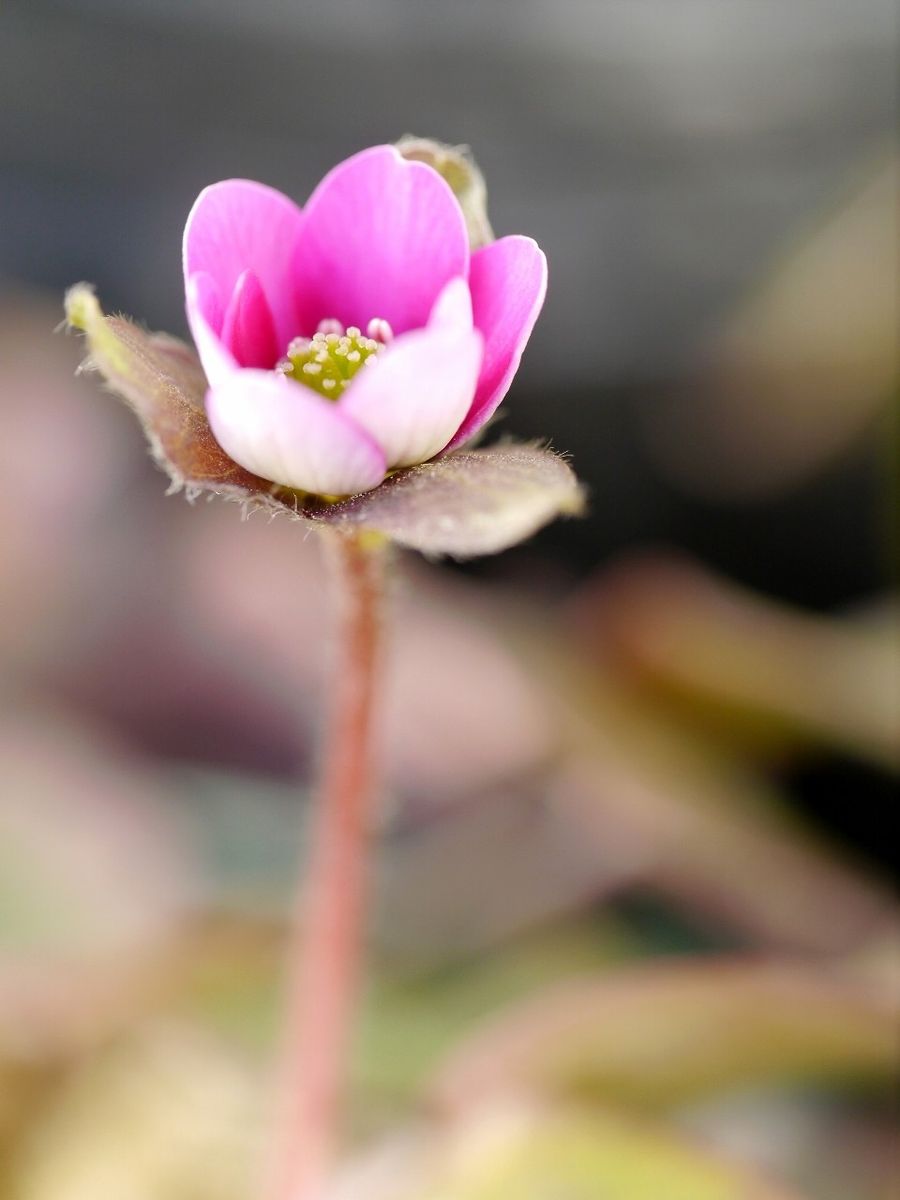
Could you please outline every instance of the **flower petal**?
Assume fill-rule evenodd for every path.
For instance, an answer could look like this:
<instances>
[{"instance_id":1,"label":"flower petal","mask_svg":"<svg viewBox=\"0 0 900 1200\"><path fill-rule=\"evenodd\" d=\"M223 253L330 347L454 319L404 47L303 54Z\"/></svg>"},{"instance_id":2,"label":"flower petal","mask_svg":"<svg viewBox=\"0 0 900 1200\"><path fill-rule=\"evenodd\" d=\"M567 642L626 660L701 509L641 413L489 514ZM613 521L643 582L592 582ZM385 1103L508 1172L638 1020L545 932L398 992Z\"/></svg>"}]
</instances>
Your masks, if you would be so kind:
<instances>
[{"instance_id":1,"label":"flower petal","mask_svg":"<svg viewBox=\"0 0 900 1200\"><path fill-rule=\"evenodd\" d=\"M220 338L225 347L231 352L242 367L272 368L279 357L279 348L276 338L272 314L257 276L251 270L242 273L237 282L224 316Z\"/></svg>"},{"instance_id":2,"label":"flower petal","mask_svg":"<svg viewBox=\"0 0 900 1200\"><path fill-rule=\"evenodd\" d=\"M451 449L469 439L493 414L508 390L544 301L547 282L546 257L532 238L515 235L503 238L477 251L472 258L469 280L473 304L475 325L483 333L485 340L484 356L475 397L469 413L447 449Z\"/></svg>"},{"instance_id":3,"label":"flower petal","mask_svg":"<svg viewBox=\"0 0 900 1200\"><path fill-rule=\"evenodd\" d=\"M434 306L432 319L427 328L408 332L390 344L375 362L359 372L338 404L372 435L384 451L389 467L399 467L422 463L438 452L453 434L472 404L484 347L482 336L471 324L471 305L465 280L451 281Z\"/></svg>"},{"instance_id":4,"label":"flower petal","mask_svg":"<svg viewBox=\"0 0 900 1200\"><path fill-rule=\"evenodd\" d=\"M223 311L218 289L213 279L208 273L200 271L189 277L186 284L186 306L188 322L198 355L209 383L214 386L236 370L239 365L233 354L223 344L218 332L223 324Z\"/></svg>"},{"instance_id":5,"label":"flower petal","mask_svg":"<svg viewBox=\"0 0 900 1200\"><path fill-rule=\"evenodd\" d=\"M424 163L405 161L393 146L380 146L358 153L332 170L320 183L307 204L294 258L301 332L310 333L321 319L330 317L364 329L373 317L386 318L397 335L425 325L436 297L451 278L468 275L468 239L462 211L449 186L434 169Z\"/></svg>"},{"instance_id":6,"label":"flower petal","mask_svg":"<svg viewBox=\"0 0 900 1200\"><path fill-rule=\"evenodd\" d=\"M223 312L243 271L251 270L257 277L272 314L279 345L286 345L298 332L292 269L293 255L302 222L302 212L293 201L276 190L254 181L234 179L210 185L201 192L189 214L184 234L183 251L185 282L198 271L206 271L217 288ZM211 326L215 334L221 333L221 327Z\"/></svg>"},{"instance_id":7,"label":"flower petal","mask_svg":"<svg viewBox=\"0 0 900 1200\"><path fill-rule=\"evenodd\" d=\"M462 278L456 278L446 285L437 298L431 310L428 320L428 328L455 328L459 330L471 330L474 324L472 298L468 282Z\"/></svg>"},{"instance_id":8,"label":"flower petal","mask_svg":"<svg viewBox=\"0 0 900 1200\"><path fill-rule=\"evenodd\" d=\"M369 490L382 482L386 471L385 457L372 437L335 404L301 385L273 372L248 369L232 372L223 382L211 389L206 399L207 414L215 438L230 457L251 472L288 487L321 494L347 495Z\"/></svg>"}]
</instances>

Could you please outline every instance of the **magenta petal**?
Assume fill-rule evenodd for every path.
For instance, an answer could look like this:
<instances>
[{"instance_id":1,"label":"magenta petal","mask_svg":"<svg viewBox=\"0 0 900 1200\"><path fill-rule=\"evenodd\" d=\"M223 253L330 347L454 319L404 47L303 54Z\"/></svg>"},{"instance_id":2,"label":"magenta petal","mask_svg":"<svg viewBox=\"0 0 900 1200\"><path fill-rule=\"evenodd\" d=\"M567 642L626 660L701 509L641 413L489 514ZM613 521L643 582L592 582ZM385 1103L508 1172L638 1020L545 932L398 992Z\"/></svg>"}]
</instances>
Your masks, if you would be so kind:
<instances>
[{"instance_id":1,"label":"magenta petal","mask_svg":"<svg viewBox=\"0 0 900 1200\"><path fill-rule=\"evenodd\" d=\"M435 305L429 327L400 335L374 363L360 370L342 398L339 405L372 435L383 449L390 468L425 462L444 447L461 422L472 403L482 357L483 336L471 324L471 305L465 280L452 280Z\"/></svg>"},{"instance_id":2,"label":"magenta petal","mask_svg":"<svg viewBox=\"0 0 900 1200\"><path fill-rule=\"evenodd\" d=\"M212 278L206 272L198 272L187 279L186 290L186 304L188 321L201 363L209 383L214 386L238 368L238 363L231 353L223 344L219 335L223 321L223 310L218 290Z\"/></svg>"},{"instance_id":3,"label":"magenta petal","mask_svg":"<svg viewBox=\"0 0 900 1200\"><path fill-rule=\"evenodd\" d=\"M536 243L528 237L516 235L503 238L477 251L472 258L469 279L473 305L475 326L483 333L485 341L484 356L474 401L461 427L447 447L451 449L469 439L493 414L508 390L543 303L547 284L547 269L545 256Z\"/></svg>"},{"instance_id":4,"label":"magenta petal","mask_svg":"<svg viewBox=\"0 0 900 1200\"><path fill-rule=\"evenodd\" d=\"M235 371L206 395L207 414L215 438L230 457L255 474L288 487L321 494L344 495L370 490L381 482L386 472L385 457L373 438L336 405L301 385L273 372L248 369Z\"/></svg>"},{"instance_id":5,"label":"magenta petal","mask_svg":"<svg viewBox=\"0 0 900 1200\"><path fill-rule=\"evenodd\" d=\"M252 271L247 270L239 277L223 320L220 338L225 347L232 353L239 364L244 367L272 368L279 357L279 347L276 337L272 315L258 279Z\"/></svg>"},{"instance_id":6,"label":"magenta petal","mask_svg":"<svg viewBox=\"0 0 900 1200\"><path fill-rule=\"evenodd\" d=\"M201 270L210 276L224 305L232 295L241 275L249 269L256 275L271 312L280 349L298 332L292 269L292 260L302 221L302 211L287 197L276 190L254 181L235 179L213 184L202 191L193 205L185 227L183 249L185 281Z\"/></svg>"},{"instance_id":7,"label":"magenta petal","mask_svg":"<svg viewBox=\"0 0 900 1200\"><path fill-rule=\"evenodd\" d=\"M379 146L359 153L336 167L324 178L308 201L294 259L301 332L310 333L321 319L329 317L364 329L374 316L387 319L396 335L425 325L435 299L449 279L468 276L468 240L463 213L449 186L436 171L423 163L406 161L393 146Z\"/></svg>"}]
</instances>

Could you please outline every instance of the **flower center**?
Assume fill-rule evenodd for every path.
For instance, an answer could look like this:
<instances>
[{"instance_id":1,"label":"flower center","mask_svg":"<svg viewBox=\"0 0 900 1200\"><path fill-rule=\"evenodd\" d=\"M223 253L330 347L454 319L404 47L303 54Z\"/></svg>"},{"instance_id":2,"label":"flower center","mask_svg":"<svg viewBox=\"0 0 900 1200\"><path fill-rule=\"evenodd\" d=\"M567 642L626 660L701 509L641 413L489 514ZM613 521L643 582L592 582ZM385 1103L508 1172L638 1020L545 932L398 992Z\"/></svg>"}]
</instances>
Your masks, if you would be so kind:
<instances>
[{"instance_id":1,"label":"flower center","mask_svg":"<svg viewBox=\"0 0 900 1200\"><path fill-rule=\"evenodd\" d=\"M323 320L312 338L297 337L289 344L286 356L278 363L277 370L329 399L336 400L361 368L374 366L379 355L394 336L389 323L381 318L374 318L369 322L365 336L356 326L343 327L336 319Z\"/></svg>"}]
</instances>

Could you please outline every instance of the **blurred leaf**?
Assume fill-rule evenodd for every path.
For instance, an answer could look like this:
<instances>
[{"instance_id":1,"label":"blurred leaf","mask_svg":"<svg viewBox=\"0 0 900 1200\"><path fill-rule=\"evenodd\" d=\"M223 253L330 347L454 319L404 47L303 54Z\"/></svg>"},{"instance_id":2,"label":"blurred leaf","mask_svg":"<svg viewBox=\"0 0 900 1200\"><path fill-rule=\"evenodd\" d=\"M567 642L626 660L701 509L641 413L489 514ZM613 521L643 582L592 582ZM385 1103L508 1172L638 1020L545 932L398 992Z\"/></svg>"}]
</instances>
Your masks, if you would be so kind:
<instances>
[{"instance_id":1,"label":"blurred leaf","mask_svg":"<svg viewBox=\"0 0 900 1200\"><path fill-rule=\"evenodd\" d=\"M437 1064L474 1023L480 1023L487 1015L557 981L597 968L600 963L615 963L635 952L637 946L617 922L607 920L554 925L449 968L411 977L399 976L388 968L377 971L371 983L363 1013L354 1072L356 1083L358 1126L367 1129L383 1128L387 1119L400 1117L413 1103Z\"/></svg>"},{"instance_id":2,"label":"blurred leaf","mask_svg":"<svg viewBox=\"0 0 900 1200\"><path fill-rule=\"evenodd\" d=\"M534 777L490 790L476 780L477 801L467 799L386 827L376 853L376 893L370 918L370 934L379 956L405 975L442 969L499 947L517 934L584 907L635 878L636 863L627 843L610 838L602 854L556 798L556 769L549 769ZM211 879L216 904L228 910L274 918L287 911L296 878L298 857L303 861L307 844L308 797L294 786L248 776L192 769L176 775L191 842Z\"/></svg>"},{"instance_id":3,"label":"blurred leaf","mask_svg":"<svg viewBox=\"0 0 900 1200\"><path fill-rule=\"evenodd\" d=\"M562 985L497 1016L452 1054L436 1079L431 1095L442 1108L461 1113L477 1098L519 1090L590 1094L601 1099L652 1107L678 1104L697 1097L759 1084L801 1081L889 1081L896 1064L894 1013L890 1000L833 973L786 962L676 960Z\"/></svg>"},{"instance_id":4,"label":"blurred leaf","mask_svg":"<svg viewBox=\"0 0 900 1200\"><path fill-rule=\"evenodd\" d=\"M265 1129L265 1092L258 1077L211 1040L192 1031L171 1027L146 1031L87 1065L57 1094L46 1116L24 1141L12 1166L10 1200L173 1200L246 1200L259 1193L256 1186Z\"/></svg>"},{"instance_id":5,"label":"blurred leaf","mask_svg":"<svg viewBox=\"0 0 900 1200\"><path fill-rule=\"evenodd\" d=\"M490 589L479 589L461 577L406 555L395 566L389 616L390 648L382 670L379 724L387 792L399 795L419 814L431 813L460 798L499 787L510 777L525 778L552 759L560 742L552 700L492 629ZM181 540L166 539L167 561L174 566L169 587L192 612L191 625L204 633L190 642L208 653L216 645L216 661L227 663L234 673L244 660L261 683L261 695L248 697L246 683L233 698L234 709L255 734L265 724L283 743L287 734L312 746L320 728L321 698L328 685L328 656L321 651L334 609L328 590L322 587L321 538L297 538L297 529L282 521L249 521L236 541L232 512L219 505L203 505L180 523ZM270 715L273 709L290 718L283 733ZM202 700L204 714L215 701L215 689ZM296 697L297 716L285 702L286 694ZM178 665L183 669L188 647L179 647ZM234 744L236 730L228 730L228 747ZM426 679L428 704L421 702Z\"/></svg>"},{"instance_id":6,"label":"blurred leaf","mask_svg":"<svg viewBox=\"0 0 900 1200\"><path fill-rule=\"evenodd\" d=\"M10 1196L9 1175L16 1147L59 1084L61 1072L57 1064L50 1065L6 1061L0 1051L0 1196Z\"/></svg>"},{"instance_id":7,"label":"blurred leaf","mask_svg":"<svg viewBox=\"0 0 900 1200\"><path fill-rule=\"evenodd\" d=\"M491 791L483 790L402 834L384 848L376 929L384 949L402 963L440 966L502 945L508 939L564 914L583 910L632 883L644 861L627 840L612 835L601 849L561 803L559 773L555 767Z\"/></svg>"},{"instance_id":8,"label":"blurred leaf","mask_svg":"<svg viewBox=\"0 0 900 1200\"><path fill-rule=\"evenodd\" d=\"M765 1087L709 1099L677 1111L678 1129L720 1153L753 1162L820 1200L886 1200L885 1186L896 1179L897 1155L896 1122L889 1095L883 1104L853 1102L855 1098L811 1094L808 1089L774 1091Z\"/></svg>"},{"instance_id":9,"label":"blurred leaf","mask_svg":"<svg viewBox=\"0 0 900 1200\"><path fill-rule=\"evenodd\" d=\"M288 938L287 922L232 915L211 915L191 929L170 951L165 989L160 991L161 1004L156 1005L155 1011L197 1024L253 1055L270 1053L280 1032L283 1010L284 973Z\"/></svg>"},{"instance_id":10,"label":"blurred leaf","mask_svg":"<svg viewBox=\"0 0 900 1200\"><path fill-rule=\"evenodd\" d=\"M794 738L836 747L892 770L900 770L900 632L894 607L846 618L820 617L799 612L742 589L685 559L658 555L627 561L586 586L574 605L584 643L601 659L606 654L631 682L658 690L664 700L690 706L717 734L727 737L751 731L759 739Z\"/></svg>"},{"instance_id":11,"label":"blurred leaf","mask_svg":"<svg viewBox=\"0 0 900 1200\"><path fill-rule=\"evenodd\" d=\"M484 450L463 450L426 464L396 472L375 490L334 503L285 488L250 474L227 456L215 440L207 422L204 405L206 382L194 351L169 336L147 333L125 318L104 316L89 285L71 287L65 299L69 325L86 333L90 354L89 364L99 370L113 391L125 399L141 422L155 460L169 475L174 490L184 489L189 498L205 490L246 505L343 530L362 530L384 535L403 546L431 555L449 555L459 558L495 553L527 537L555 517L580 513L584 501L578 481L563 458L540 446L507 444Z\"/></svg>"},{"instance_id":12,"label":"blurred leaf","mask_svg":"<svg viewBox=\"0 0 900 1200\"><path fill-rule=\"evenodd\" d=\"M163 974L160 957L201 891L194 860L182 840L182 827L166 804L167 795L145 765L106 741L96 729L62 720L57 712L20 705L15 713L0 711L0 1096L0 1162L9 1161L3 1145L21 1132L73 1063L123 1027L156 997Z\"/></svg>"},{"instance_id":13,"label":"blurred leaf","mask_svg":"<svg viewBox=\"0 0 900 1200\"><path fill-rule=\"evenodd\" d=\"M792 814L776 783L723 749L721 742L700 734L626 689L608 667L586 658L582 646L550 638L546 622L526 624L513 632L511 620L506 623L523 657L558 697L571 754L562 768L552 802L564 808L601 856L611 841L632 858L632 877L685 905L709 927L737 929L765 946L844 954L868 939L894 935L898 925L896 903L889 891L843 860L838 850L817 837Z\"/></svg>"},{"instance_id":14,"label":"blurred leaf","mask_svg":"<svg viewBox=\"0 0 900 1200\"><path fill-rule=\"evenodd\" d=\"M651 1127L610 1114L588 1113L575 1109L541 1109L526 1103L509 1102L492 1108L484 1106L454 1128L396 1141L349 1173L327 1200L564 1200L792 1200L800 1198L751 1171L729 1163Z\"/></svg>"},{"instance_id":15,"label":"blurred leaf","mask_svg":"<svg viewBox=\"0 0 900 1200\"><path fill-rule=\"evenodd\" d=\"M626 758L621 748L608 757L602 749L571 764L568 786L559 790L556 798L578 823L585 840L591 839L599 855L611 838L629 847L635 861L644 860L631 881L645 884L689 910L708 930L732 929L762 946L833 954L851 951L870 939L893 935L897 928L897 910L891 893L842 860L840 853L815 837L779 805L779 794L754 773L710 754L691 753L692 746L673 741L671 762L653 760L653 745L645 747L646 758Z\"/></svg>"}]
</instances>

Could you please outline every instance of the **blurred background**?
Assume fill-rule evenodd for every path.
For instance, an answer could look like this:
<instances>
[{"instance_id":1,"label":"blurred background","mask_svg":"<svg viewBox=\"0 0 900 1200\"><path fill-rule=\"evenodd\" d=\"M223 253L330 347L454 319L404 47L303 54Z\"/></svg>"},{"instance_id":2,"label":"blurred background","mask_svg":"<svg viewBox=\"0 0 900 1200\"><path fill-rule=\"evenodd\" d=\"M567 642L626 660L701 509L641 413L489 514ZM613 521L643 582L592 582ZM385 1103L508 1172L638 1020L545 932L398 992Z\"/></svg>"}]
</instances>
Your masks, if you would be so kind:
<instances>
[{"instance_id":1,"label":"blurred background","mask_svg":"<svg viewBox=\"0 0 900 1200\"><path fill-rule=\"evenodd\" d=\"M897 982L897 915L887 881L900 732L900 656L892 585L898 401L897 26L892 0L542 0L421 5L409 0L219 3L208 0L7 0L0 12L0 599L0 1192L14 1200L208 1200L249 1198L265 1135L285 931L326 689L329 604L316 545L288 525L166 495L131 415L76 370L82 348L55 331L69 283L92 280L105 307L184 337L180 234L193 198L208 181L237 175L265 180L302 201L329 166L362 147L412 133L469 145L486 177L495 232L533 234L549 255L551 290L498 430L565 449L590 490L590 511L495 559L462 566L404 560L396 588L383 713L386 782L368 997L356 1059L346 1196L364 1197L552 1197L693 1198L742 1196L885 1200L891 1192L891 1008ZM659 1164L649 1184L631 1160Z\"/></svg>"}]
</instances>

